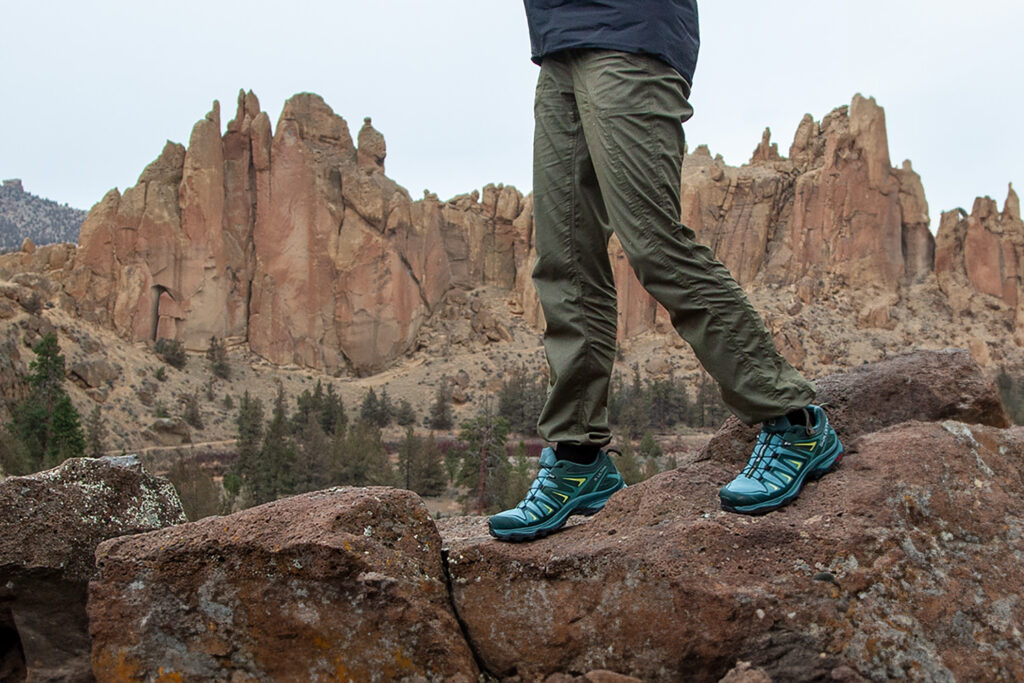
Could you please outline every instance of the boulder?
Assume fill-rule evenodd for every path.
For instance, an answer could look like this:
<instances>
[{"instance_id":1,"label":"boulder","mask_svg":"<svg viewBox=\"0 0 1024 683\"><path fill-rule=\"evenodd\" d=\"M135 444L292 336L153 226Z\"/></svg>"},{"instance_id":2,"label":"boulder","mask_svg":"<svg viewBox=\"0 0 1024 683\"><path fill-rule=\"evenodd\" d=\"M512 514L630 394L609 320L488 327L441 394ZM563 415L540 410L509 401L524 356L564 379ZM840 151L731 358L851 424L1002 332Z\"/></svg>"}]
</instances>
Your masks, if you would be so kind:
<instances>
[{"instance_id":1,"label":"boulder","mask_svg":"<svg viewBox=\"0 0 1024 683\"><path fill-rule=\"evenodd\" d=\"M188 424L181 417L155 418L146 434L159 446L168 447L191 443L191 430Z\"/></svg>"},{"instance_id":2,"label":"boulder","mask_svg":"<svg viewBox=\"0 0 1024 683\"><path fill-rule=\"evenodd\" d=\"M1005 412L960 351L910 356L820 381L824 392L834 390L832 411L845 439L856 444L835 472L808 486L792 505L759 518L721 512L716 491L736 474L734 455L719 445L706 459L655 477L615 494L602 513L530 544L501 544L487 536L485 517L440 520L455 607L482 666L495 676L535 680L550 675L604 669L653 681L778 680L846 680L906 678L929 680L1019 679L1024 673L1021 584L1024 579L1024 528L1019 513L1024 501L1024 428L1003 429L977 423L1005 424Z\"/></svg>"},{"instance_id":3,"label":"boulder","mask_svg":"<svg viewBox=\"0 0 1024 683\"><path fill-rule=\"evenodd\" d=\"M117 365L102 357L89 357L73 364L70 369L71 375L79 380L85 386L91 388L99 387L121 376L121 368Z\"/></svg>"},{"instance_id":4,"label":"boulder","mask_svg":"<svg viewBox=\"0 0 1024 683\"><path fill-rule=\"evenodd\" d=\"M487 538L484 522L443 525L456 609L483 666L495 675L537 678L549 673L603 668L649 680L718 680L740 660L750 662L774 680L813 680L853 670L874 681L906 677L933 680L1019 679L1024 673L1023 638L1017 626L1024 617L1024 606L1019 597L1024 547L1019 510L1024 501L1024 429L1005 430L950 421L943 424L911 422L866 436L838 471L809 486L795 504L758 519L718 511L716 492L735 472L710 460L658 476L615 495L601 515L532 544L508 545Z\"/></svg>"},{"instance_id":5,"label":"boulder","mask_svg":"<svg viewBox=\"0 0 1024 683\"><path fill-rule=\"evenodd\" d=\"M92 661L97 680L361 680L476 680L478 671L449 602L438 532L423 503L412 492L381 488L341 488L291 497L224 517L213 518L156 532L113 540L97 549L100 576L90 587L89 615L93 645Z\"/></svg>"},{"instance_id":6,"label":"boulder","mask_svg":"<svg viewBox=\"0 0 1024 683\"><path fill-rule=\"evenodd\" d=\"M0 634L0 679L3 670L18 671L19 650L30 681L91 681L89 657L90 648L86 614L87 582L97 574L92 553L100 542L113 537L156 529L186 521L178 497L169 482L146 473L134 457L72 459L51 470L24 477L11 477L0 482Z\"/></svg>"},{"instance_id":7,"label":"boulder","mask_svg":"<svg viewBox=\"0 0 1024 683\"><path fill-rule=\"evenodd\" d=\"M888 426L911 420L932 421L950 419L1005 428L1010 422L996 387L987 379L969 351L961 348L939 351L918 351L822 378L816 382L818 393L816 401L826 406L830 420L847 449L855 448L858 437ZM707 445L700 457L736 465L746 462L760 427L747 427L731 416Z\"/></svg>"}]
</instances>

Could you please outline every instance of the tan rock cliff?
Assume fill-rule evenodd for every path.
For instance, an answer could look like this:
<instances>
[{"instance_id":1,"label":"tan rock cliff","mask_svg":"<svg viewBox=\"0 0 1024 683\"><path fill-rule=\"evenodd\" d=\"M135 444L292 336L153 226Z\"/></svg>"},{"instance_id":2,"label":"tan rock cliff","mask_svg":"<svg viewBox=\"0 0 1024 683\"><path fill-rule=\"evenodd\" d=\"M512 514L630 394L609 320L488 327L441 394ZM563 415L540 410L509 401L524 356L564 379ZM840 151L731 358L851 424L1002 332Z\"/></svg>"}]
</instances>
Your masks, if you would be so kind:
<instances>
[{"instance_id":1,"label":"tan rock cliff","mask_svg":"<svg viewBox=\"0 0 1024 683\"><path fill-rule=\"evenodd\" d=\"M211 336L236 338L273 363L363 374L378 371L416 347L418 334L449 292L491 285L508 291L510 308L539 330L544 320L532 284L532 197L498 184L442 202L429 192L417 202L385 174L386 142L367 118L354 144L346 122L315 94L299 94L287 102L274 131L254 94L241 92L235 116L221 136L219 105L194 127L188 148L170 142L130 189L110 192L93 208L83 226L77 254L42 249L3 256L0 271L45 270L63 284L68 300L84 318L110 326L132 342L175 337L194 350L205 349ZM1017 196L1012 190L1002 214L991 200L979 200L970 216L944 214L937 241L928 230L928 207L920 179L909 163L891 167L883 110L871 99L858 95L817 122L808 115L800 123L785 159L767 129L749 164L734 169L700 146L684 160L681 201L682 221L696 231L747 289L794 285L804 305L835 287L871 293L855 320L857 328L893 328L892 305L935 272L945 297L962 309L980 296L1004 314L1024 344L1024 310L1020 294L1024 237ZM668 315L643 291L615 238L609 248L618 286L620 338L670 330ZM793 359L804 356L797 339L779 341Z\"/></svg>"}]
</instances>

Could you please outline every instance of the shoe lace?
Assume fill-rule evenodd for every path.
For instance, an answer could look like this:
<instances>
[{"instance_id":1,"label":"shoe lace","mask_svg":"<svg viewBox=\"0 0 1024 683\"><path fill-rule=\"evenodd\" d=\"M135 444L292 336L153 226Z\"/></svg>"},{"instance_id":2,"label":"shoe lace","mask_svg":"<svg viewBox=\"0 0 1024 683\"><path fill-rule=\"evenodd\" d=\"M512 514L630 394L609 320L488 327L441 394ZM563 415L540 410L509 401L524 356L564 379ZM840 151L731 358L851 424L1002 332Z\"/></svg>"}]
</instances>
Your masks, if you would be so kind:
<instances>
[{"instance_id":1,"label":"shoe lace","mask_svg":"<svg viewBox=\"0 0 1024 683\"><path fill-rule=\"evenodd\" d=\"M547 488L546 483L555 479L550 467L546 466L541 466L537 476L533 482L525 497L517 506L520 509L525 509L528 503L531 503L541 491Z\"/></svg>"},{"instance_id":2,"label":"shoe lace","mask_svg":"<svg viewBox=\"0 0 1024 683\"><path fill-rule=\"evenodd\" d=\"M742 474L747 477L761 479L766 472L771 470L771 465L779 448L788 444L780 434L762 430L758 437L754 450Z\"/></svg>"}]
</instances>

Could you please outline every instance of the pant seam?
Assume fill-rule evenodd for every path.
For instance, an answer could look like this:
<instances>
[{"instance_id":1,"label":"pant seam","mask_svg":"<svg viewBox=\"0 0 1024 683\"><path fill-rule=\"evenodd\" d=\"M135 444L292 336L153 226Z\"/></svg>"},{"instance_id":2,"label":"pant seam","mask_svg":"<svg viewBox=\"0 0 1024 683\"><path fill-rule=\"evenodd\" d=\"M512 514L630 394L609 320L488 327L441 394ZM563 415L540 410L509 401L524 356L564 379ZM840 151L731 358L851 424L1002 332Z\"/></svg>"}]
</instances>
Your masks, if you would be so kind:
<instances>
[{"instance_id":1,"label":"pant seam","mask_svg":"<svg viewBox=\"0 0 1024 683\"><path fill-rule=\"evenodd\" d=\"M580 272L580 256L577 242L578 238L580 215L578 210L579 196L579 179L576 174L580 150L580 135L582 127L581 115L578 118L572 134L573 146L571 165L572 172L571 187L570 225L569 229L572 270L576 298L575 307L582 322L584 354L588 364L593 364L590 323L582 305L583 293L582 278ZM576 429L585 441L590 432L585 423L585 384L579 381L575 394L576 409L575 413ZM574 93L573 103L578 113L579 108Z\"/></svg>"}]
</instances>

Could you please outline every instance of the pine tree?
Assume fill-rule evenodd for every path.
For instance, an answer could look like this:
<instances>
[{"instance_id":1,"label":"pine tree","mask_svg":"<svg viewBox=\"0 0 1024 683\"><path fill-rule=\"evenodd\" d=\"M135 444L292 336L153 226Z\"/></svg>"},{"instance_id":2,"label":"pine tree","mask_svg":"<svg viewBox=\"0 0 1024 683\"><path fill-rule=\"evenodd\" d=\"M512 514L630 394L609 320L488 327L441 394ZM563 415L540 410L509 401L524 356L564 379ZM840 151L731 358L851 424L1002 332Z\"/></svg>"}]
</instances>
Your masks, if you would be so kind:
<instances>
[{"instance_id":1,"label":"pine tree","mask_svg":"<svg viewBox=\"0 0 1024 683\"><path fill-rule=\"evenodd\" d=\"M394 418L395 409L387 390L386 386L382 388L382 392L380 397L379 408L377 423L379 427L384 428L390 425Z\"/></svg>"},{"instance_id":2,"label":"pine tree","mask_svg":"<svg viewBox=\"0 0 1024 683\"><path fill-rule=\"evenodd\" d=\"M700 427L718 428L727 418L729 413L722 400L716 384L712 378L706 373L702 373L699 381L695 409Z\"/></svg>"},{"instance_id":3,"label":"pine tree","mask_svg":"<svg viewBox=\"0 0 1024 683\"><path fill-rule=\"evenodd\" d=\"M264 418L262 402L257 398L252 398L247 389L241 398L236 422L238 429L237 451L238 455L233 471L249 491L265 488L259 480L262 473L260 469L260 453L263 436ZM241 493L240 485L234 495ZM229 486L226 478L225 487Z\"/></svg>"},{"instance_id":4,"label":"pine tree","mask_svg":"<svg viewBox=\"0 0 1024 683\"><path fill-rule=\"evenodd\" d=\"M531 372L522 364L511 369L503 380L499 395L498 413L508 421L512 430L519 433L532 435L536 434L536 427L546 396L546 377Z\"/></svg>"},{"instance_id":5,"label":"pine tree","mask_svg":"<svg viewBox=\"0 0 1024 683\"><path fill-rule=\"evenodd\" d=\"M415 435L413 429L409 427L398 451L399 477L399 485L420 495L429 496L438 495L445 490L445 474L443 469L441 452L435 440L430 437L421 438Z\"/></svg>"},{"instance_id":6,"label":"pine tree","mask_svg":"<svg viewBox=\"0 0 1024 683\"><path fill-rule=\"evenodd\" d=\"M30 365L30 372L27 379L30 386L37 399L47 411L51 412L55 409L58 402L66 392L63 387L65 372L65 357L60 353L57 337L53 332L44 336L33 348L33 352L37 355Z\"/></svg>"},{"instance_id":7,"label":"pine tree","mask_svg":"<svg viewBox=\"0 0 1024 683\"><path fill-rule=\"evenodd\" d=\"M305 428L300 433L298 442L296 446L296 454L294 467L294 492L299 493L320 490L327 487L329 481L330 457L330 441L322 429L317 415L310 414Z\"/></svg>"},{"instance_id":8,"label":"pine tree","mask_svg":"<svg viewBox=\"0 0 1024 683\"><path fill-rule=\"evenodd\" d=\"M95 458L102 457L105 450L107 433L105 423L102 417L100 405L96 405L93 409L86 423L86 447L85 454L90 457Z\"/></svg>"},{"instance_id":9,"label":"pine tree","mask_svg":"<svg viewBox=\"0 0 1024 683\"><path fill-rule=\"evenodd\" d=\"M620 412L620 423L623 430L629 438L638 438L650 423L651 407L650 398L644 387L640 376L638 364L633 364L633 380L631 385L625 392L625 401Z\"/></svg>"},{"instance_id":10,"label":"pine tree","mask_svg":"<svg viewBox=\"0 0 1024 683\"><path fill-rule=\"evenodd\" d=\"M638 455L646 459L663 457L663 452L660 446L654 438L650 431L645 431L638 448Z\"/></svg>"},{"instance_id":11,"label":"pine tree","mask_svg":"<svg viewBox=\"0 0 1024 683\"><path fill-rule=\"evenodd\" d=\"M227 359L227 353L225 348L219 339L215 336L211 336L206 356L210 370L217 377L224 379L229 379L231 372L230 365Z\"/></svg>"},{"instance_id":12,"label":"pine tree","mask_svg":"<svg viewBox=\"0 0 1024 683\"><path fill-rule=\"evenodd\" d=\"M430 413L428 421L428 428L438 430L452 430L453 424L452 395L449 380L444 378L435 393L435 398L430 408Z\"/></svg>"},{"instance_id":13,"label":"pine tree","mask_svg":"<svg viewBox=\"0 0 1024 683\"><path fill-rule=\"evenodd\" d=\"M380 429L371 423L360 419L343 436L336 434L332 444L331 484L338 485L364 486L369 485L393 485L395 477L382 440Z\"/></svg>"},{"instance_id":14,"label":"pine tree","mask_svg":"<svg viewBox=\"0 0 1024 683\"><path fill-rule=\"evenodd\" d=\"M12 421L7 425L7 429L19 444L28 464L28 472L34 472L43 468L51 434L52 411L47 409L36 392L32 391L27 397L13 407L12 412Z\"/></svg>"},{"instance_id":15,"label":"pine tree","mask_svg":"<svg viewBox=\"0 0 1024 683\"><path fill-rule=\"evenodd\" d=\"M204 424L201 415L199 398L196 393L182 395L182 417L186 423L196 429L200 430L204 428Z\"/></svg>"},{"instance_id":16,"label":"pine tree","mask_svg":"<svg viewBox=\"0 0 1024 683\"><path fill-rule=\"evenodd\" d=\"M83 455L85 446L79 416L63 386L66 361L60 351L56 335L49 332L33 348L35 355L27 378L30 389L29 395L12 408L12 420L5 429L20 445L10 452L19 454L17 460L12 456L12 462L17 467L23 467L27 463L29 471L36 471L44 467L58 464L68 457L77 457Z\"/></svg>"},{"instance_id":17,"label":"pine tree","mask_svg":"<svg viewBox=\"0 0 1024 683\"><path fill-rule=\"evenodd\" d=\"M405 398L401 398L398 402L395 411L395 420L399 426L408 427L416 423L416 414L411 404Z\"/></svg>"},{"instance_id":18,"label":"pine tree","mask_svg":"<svg viewBox=\"0 0 1024 683\"><path fill-rule=\"evenodd\" d=\"M347 427L348 418L344 408L344 404L340 396L336 394L332 384L328 384L323 401L322 411L320 419L322 428L325 434L330 435L337 433L344 434Z\"/></svg>"},{"instance_id":19,"label":"pine tree","mask_svg":"<svg viewBox=\"0 0 1024 683\"><path fill-rule=\"evenodd\" d=\"M469 487L472 492L472 508L479 514L498 511L507 494L509 466L505 451L505 444L510 428L507 420L494 414L488 400L476 418L463 423L459 438L466 444L460 475L460 483Z\"/></svg>"},{"instance_id":20,"label":"pine tree","mask_svg":"<svg viewBox=\"0 0 1024 683\"><path fill-rule=\"evenodd\" d=\"M360 421L379 427L383 426L380 422L381 418L381 403L374 389L370 388L364 397L360 409Z\"/></svg>"},{"instance_id":21,"label":"pine tree","mask_svg":"<svg viewBox=\"0 0 1024 683\"><path fill-rule=\"evenodd\" d=\"M258 503L267 502L291 493L295 490L292 469L295 458L295 450L290 440L286 408L286 398L283 386L279 384L270 420L267 425L260 454L260 488L253 487L253 493Z\"/></svg>"},{"instance_id":22,"label":"pine tree","mask_svg":"<svg viewBox=\"0 0 1024 683\"><path fill-rule=\"evenodd\" d=\"M673 376L666 379L659 379L651 382L648 389L650 412L648 426L656 429L663 430L685 419L689 410L687 393L684 385Z\"/></svg>"},{"instance_id":23,"label":"pine tree","mask_svg":"<svg viewBox=\"0 0 1024 683\"><path fill-rule=\"evenodd\" d=\"M55 466L72 457L81 457L85 451L85 438L83 434L78 413L68 396L65 392L55 406L52 418L51 437L47 446L46 461L48 466Z\"/></svg>"},{"instance_id":24,"label":"pine tree","mask_svg":"<svg viewBox=\"0 0 1024 683\"><path fill-rule=\"evenodd\" d=\"M295 434L301 434L307 427L311 418L319 420L323 411L324 397L321 382L318 381L312 394L308 389L303 391L297 399L297 406L296 411L291 418L291 431Z\"/></svg>"}]
</instances>

